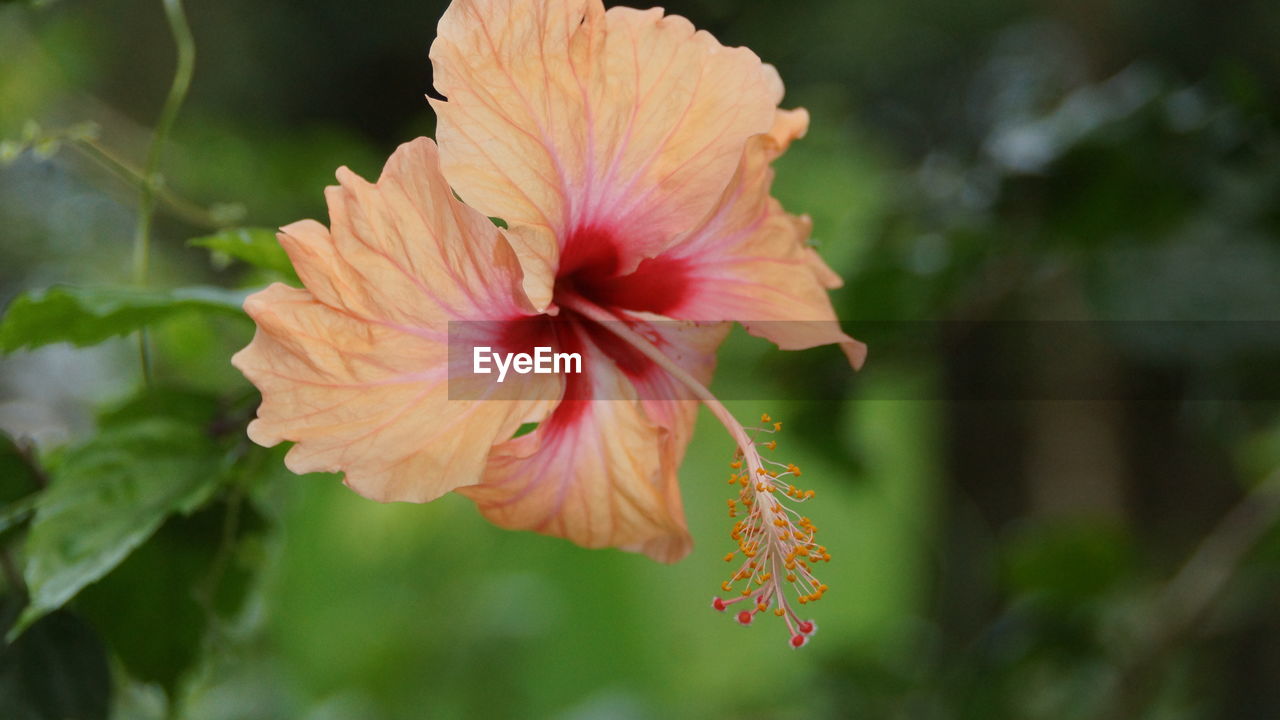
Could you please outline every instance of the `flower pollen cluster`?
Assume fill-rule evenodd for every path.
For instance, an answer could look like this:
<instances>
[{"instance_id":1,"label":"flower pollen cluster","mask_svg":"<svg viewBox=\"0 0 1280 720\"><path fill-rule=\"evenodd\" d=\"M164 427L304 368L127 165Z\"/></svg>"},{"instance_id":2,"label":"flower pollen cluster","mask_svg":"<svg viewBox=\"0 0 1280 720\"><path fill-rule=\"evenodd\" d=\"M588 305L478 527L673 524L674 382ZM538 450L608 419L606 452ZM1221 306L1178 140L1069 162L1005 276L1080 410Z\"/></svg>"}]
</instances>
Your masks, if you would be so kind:
<instances>
[{"instance_id":1,"label":"flower pollen cluster","mask_svg":"<svg viewBox=\"0 0 1280 720\"><path fill-rule=\"evenodd\" d=\"M797 615L786 589L790 589L796 604L803 605L819 601L829 589L814 576L813 568L817 563L830 561L831 556L826 547L816 542L817 529L812 520L793 507L814 498L815 491L798 488L793 481L802 474L797 465L778 462L762 456L759 449L774 451L778 445L776 439L761 440L781 431L783 425L766 414L761 417L761 427L747 428L753 445L737 449L728 483L739 487L738 496L727 500L729 517L737 519L730 534L738 547L724 556L725 562L732 562L741 555L741 561L736 571L720 586L724 592L735 594L730 599L714 598L711 607L722 612L739 603L748 603L734 615L739 624L750 625L757 614L770 612L786 621L792 648L803 647L818 628L812 620L803 620Z\"/></svg>"}]
</instances>

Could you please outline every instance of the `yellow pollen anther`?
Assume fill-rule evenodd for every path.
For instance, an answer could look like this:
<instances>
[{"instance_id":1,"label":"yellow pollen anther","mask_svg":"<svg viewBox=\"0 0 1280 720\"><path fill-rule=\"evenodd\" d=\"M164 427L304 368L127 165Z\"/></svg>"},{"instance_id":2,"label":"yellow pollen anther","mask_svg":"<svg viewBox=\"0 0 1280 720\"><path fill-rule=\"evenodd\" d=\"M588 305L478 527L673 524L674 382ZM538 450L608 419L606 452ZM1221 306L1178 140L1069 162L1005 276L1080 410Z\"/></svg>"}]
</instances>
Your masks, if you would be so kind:
<instances>
[{"instance_id":1,"label":"yellow pollen anther","mask_svg":"<svg viewBox=\"0 0 1280 720\"><path fill-rule=\"evenodd\" d=\"M721 587L728 593L738 590L743 598L753 601L749 612L773 612L777 617L791 618L786 627L795 635L799 620L793 608L795 604L806 605L820 599L827 589L812 573L811 564L831 559L826 549L814 542L815 529L809 518L803 517L788 502L801 502L814 496L814 491L801 489L785 480L802 475L797 464L777 462L762 458L763 450L776 450L777 440L762 441L762 435L780 431L782 424L764 413L761 427L746 429L746 437L735 436L740 446L729 466L734 471L728 482L742 485L726 503L731 518L742 507L742 519L735 521L730 535L738 549L723 556L726 562L733 562L741 552L741 562ZM789 591L780 583L784 577L789 586Z\"/></svg>"}]
</instances>

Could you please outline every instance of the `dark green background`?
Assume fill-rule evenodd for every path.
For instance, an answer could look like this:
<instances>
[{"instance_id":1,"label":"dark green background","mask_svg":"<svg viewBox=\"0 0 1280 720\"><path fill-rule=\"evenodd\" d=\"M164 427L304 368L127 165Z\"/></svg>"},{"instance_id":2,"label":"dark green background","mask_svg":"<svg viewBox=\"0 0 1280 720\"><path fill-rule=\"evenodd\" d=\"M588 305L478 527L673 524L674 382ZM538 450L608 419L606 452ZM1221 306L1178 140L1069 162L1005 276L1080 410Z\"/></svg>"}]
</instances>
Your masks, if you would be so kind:
<instances>
[{"instance_id":1,"label":"dark green background","mask_svg":"<svg viewBox=\"0 0 1280 720\"><path fill-rule=\"evenodd\" d=\"M1280 718L1280 544L1263 481L1280 466L1276 343L1280 298L1280 2L921 0L700 1L667 4L729 45L747 45L781 70L789 105L810 108L813 130L780 161L776 193L792 212L812 214L819 249L848 284L834 296L848 330L871 345L867 370L853 380L831 348L787 356L740 334L724 348L716 387L744 419L766 411L786 422L778 456L801 466L818 496L810 511L835 559L821 574L832 591L812 611L822 629L809 648L791 653L783 629L763 621L746 630L707 607L725 573L724 468L733 446L709 417L703 417L681 473L695 552L676 566L488 526L462 497L422 506L372 504L327 477L293 477L267 452L222 491L199 513L173 519L123 564L27 635L67 656L66 710L94 718L107 662L116 717L163 717L168 687L185 718L512 718ZM200 204L242 203L245 225L272 227L325 213L322 190L341 164L371 178L398 143L433 131L428 50L443 3L425 1L189 2L198 55L195 79L163 168L168 188ZM159 0L62 1L0 4L0 138L18 138L28 118L48 129L94 120L104 144L138 165L172 73L173 51ZM65 147L43 157L29 150L0 171L0 300L52 283L127 284L135 191ZM121 339L86 351L57 346L6 357L0 375L0 425L54 463L57 446L92 436L95 414L138 389L133 346ZM159 379L186 392L169 403L206 423L203 402L252 403L247 385L227 362L252 329L234 318L182 315L153 328ZM217 268L186 239L210 232L160 209L153 283L254 287L267 276L238 264ZM35 645L5 650L0 697L17 717L54 717L47 700L17 714ZM195 602L230 512L238 513L218 613ZM1218 543L1254 528L1261 538L1229 553ZM219 442L234 443L241 427L206 421ZM1199 546L1210 555L1170 584ZM21 537L7 537L14 563L22 563Z\"/></svg>"}]
</instances>

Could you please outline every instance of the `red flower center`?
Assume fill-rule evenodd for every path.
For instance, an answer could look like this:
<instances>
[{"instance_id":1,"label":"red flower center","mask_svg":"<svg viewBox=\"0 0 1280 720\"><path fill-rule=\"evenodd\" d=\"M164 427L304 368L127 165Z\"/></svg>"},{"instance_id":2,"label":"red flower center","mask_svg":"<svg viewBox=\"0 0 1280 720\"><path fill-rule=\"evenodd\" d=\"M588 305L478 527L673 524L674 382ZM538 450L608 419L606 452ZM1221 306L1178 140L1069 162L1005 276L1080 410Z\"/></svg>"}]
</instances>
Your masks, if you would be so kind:
<instances>
[{"instance_id":1,"label":"red flower center","mask_svg":"<svg viewBox=\"0 0 1280 720\"><path fill-rule=\"evenodd\" d=\"M686 263L682 260L657 258L643 261L632 272L624 274L617 235L596 225L575 231L564 245L555 283L555 295L574 294L610 311L630 311L660 314L678 306L686 294L689 280ZM662 372L654 363L611 331L565 307L561 307L558 316L540 316L507 322L494 344L505 353L528 353L538 346L552 347L555 352L581 353L584 358L582 374L566 375L563 400L546 423L548 432L571 424L588 408L586 403L594 399L591 376L597 369L592 367L588 344L595 346L626 376L638 381L649 374Z\"/></svg>"},{"instance_id":2,"label":"red flower center","mask_svg":"<svg viewBox=\"0 0 1280 720\"><path fill-rule=\"evenodd\" d=\"M575 231L564 245L555 290L571 290L601 307L663 314L680 305L688 292L689 270L684 260L659 257L643 260L631 273L623 274L617 234L599 226L586 226Z\"/></svg>"}]
</instances>

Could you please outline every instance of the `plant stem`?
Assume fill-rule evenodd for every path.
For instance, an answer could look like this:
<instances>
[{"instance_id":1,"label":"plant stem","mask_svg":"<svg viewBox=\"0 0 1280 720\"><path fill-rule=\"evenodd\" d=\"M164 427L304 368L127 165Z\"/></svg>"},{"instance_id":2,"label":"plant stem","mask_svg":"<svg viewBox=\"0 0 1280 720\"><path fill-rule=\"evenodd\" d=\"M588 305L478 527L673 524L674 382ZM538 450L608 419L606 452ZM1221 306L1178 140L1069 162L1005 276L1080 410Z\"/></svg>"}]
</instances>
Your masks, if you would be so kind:
<instances>
[{"instance_id":1,"label":"plant stem","mask_svg":"<svg viewBox=\"0 0 1280 720\"><path fill-rule=\"evenodd\" d=\"M140 287L147 286L152 225L159 181L158 174L161 158L171 130L189 89L195 61L194 42L181 0L163 0L166 17L177 51L177 63L169 91L153 132L143 171L134 244L134 283ZM151 385L151 369L146 328L139 332L139 353L144 383Z\"/></svg>"},{"instance_id":2,"label":"plant stem","mask_svg":"<svg viewBox=\"0 0 1280 720\"><path fill-rule=\"evenodd\" d=\"M1280 468L1251 489L1200 544L1182 568L1165 586L1156 600L1150 622L1138 639L1138 644L1121 664L1113 683L1104 697L1098 717L1109 720L1137 717L1150 696L1160 668L1169 654L1193 636L1208 613L1221 598L1245 557L1280 519Z\"/></svg>"},{"instance_id":3,"label":"plant stem","mask_svg":"<svg viewBox=\"0 0 1280 720\"><path fill-rule=\"evenodd\" d=\"M143 171L129 164L101 143L91 139L73 139L68 142L69 146L122 181L141 189L145 182ZM192 201L173 192L167 188L161 186L152 188L158 202L163 204L175 217L191 225L213 230L227 226L227 222L218 218L207 209Z\"/></svg>"}]
</instances>

